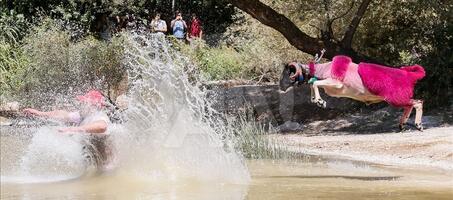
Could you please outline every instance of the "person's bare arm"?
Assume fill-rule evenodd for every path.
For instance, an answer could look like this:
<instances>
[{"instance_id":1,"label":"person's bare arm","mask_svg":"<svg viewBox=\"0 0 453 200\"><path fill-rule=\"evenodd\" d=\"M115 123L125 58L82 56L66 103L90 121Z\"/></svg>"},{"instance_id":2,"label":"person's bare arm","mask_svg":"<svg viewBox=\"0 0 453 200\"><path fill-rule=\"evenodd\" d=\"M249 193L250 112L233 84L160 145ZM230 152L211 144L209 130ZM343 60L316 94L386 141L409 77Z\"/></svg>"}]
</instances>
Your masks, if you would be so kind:
<instances>
[{"instance_id":1,"label":"person's bare arm","mask_svg":"<svg viewBox=\"0 0 453 200\"><path fill-rule=\"evenodd\" d=\"M173 28L175 24L176 20L172 20L171 23L171 28Z\"/></svg>"},{"instance_id":2,"label":"person's bare arm","mask_svg":"<svg viewBox=\"0 0 453 200\"><path fill-rule=\"evenodd\" d=\"M156 31L155 28L155 20L152 20L150 24L150 32L155 32Z\"/></svg>"},{"instance_id":3,"label":"person's bare arm","mask_svg":"<svg viewBox=\"0 0 453 200\"><path fill-rule=\"evenodd\" d=\"M58 131L64 133L72 133L76 132L81 133L88 133L101 134L106 132L108 124L103 120L99 120L91 123L80 126L74 127L68 127L59 129Z\"/></svg>"},{"instance_id":4,"label":"person's bare arm","mask_svg":"<svg viewBox=\"0 0 453 200\"><path fill-rule=\"evenodd\" d=\"M28 115L32 115L40 117L48 118L64 122L74 122L74 116L72 116L73 112L71 112L63 110L57 110L45 112L37 110L38 109L26 108L28 109L24 109L23 112Z\"/></svg>"},{"instance_id":5,"label":"person's bare arm","mask_svg":"<svg viewBox=\"0 0 453 200\"><path fill-rule=\"evenodd\" d=\"M167 24L165 22L164 26L165 25L162 30L163 33L166 33L167 31Z\"/></svg>"}]
</instances>

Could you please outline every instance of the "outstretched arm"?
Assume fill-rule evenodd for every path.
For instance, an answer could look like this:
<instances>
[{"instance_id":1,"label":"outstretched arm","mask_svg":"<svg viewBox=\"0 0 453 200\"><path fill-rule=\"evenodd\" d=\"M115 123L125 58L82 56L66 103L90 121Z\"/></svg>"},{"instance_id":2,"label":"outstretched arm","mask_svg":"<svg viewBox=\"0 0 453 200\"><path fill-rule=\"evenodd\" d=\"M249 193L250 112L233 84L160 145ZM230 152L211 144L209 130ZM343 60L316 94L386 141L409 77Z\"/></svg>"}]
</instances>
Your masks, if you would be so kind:
<instances>
[{"instance_id":1,"label":"outstretched arm","mask_svg":"<svg viewBox=\"0 0 453 200\"><path fill-rule=\"evenodd\" d=\"M59 132L66 133L72 132L72 133L76 132L83 133L94 133L98 134L105 133L107 129L107 123L103 120L100 120L87 124L81 126L73 127L62 128L58 130Z\"/></svg>"},{"instance_id":2,"label":"outstretched arm","mask_svg":"<svg viewBox=\"0 0 453 200\"><path fill-rule=\"evenodd\" d=\"M30 108L26 108L28 109L24 109L23 112L28 115L31 115L41 117L48 118L64 122L78 122L80 119L80 115L76 112L71 112L63 110L57 110L45 112Z\"/></svg>"}]
</instances>

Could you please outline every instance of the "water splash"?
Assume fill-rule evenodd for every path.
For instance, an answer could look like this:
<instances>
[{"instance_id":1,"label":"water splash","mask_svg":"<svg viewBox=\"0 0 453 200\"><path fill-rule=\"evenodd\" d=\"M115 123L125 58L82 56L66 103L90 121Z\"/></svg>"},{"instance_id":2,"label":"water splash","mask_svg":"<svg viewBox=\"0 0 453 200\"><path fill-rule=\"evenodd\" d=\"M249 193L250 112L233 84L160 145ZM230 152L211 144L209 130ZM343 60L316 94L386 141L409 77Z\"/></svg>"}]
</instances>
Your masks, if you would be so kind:
<instances>
[{"instance_id":1,"label":"water splash","mask_svg":"<svg viewBox=\"0 0 453 200\"><path fill-rule=\"evenodd\" d=\"M244 160L234 149L233 143L229 140L229 134L222 121L211 107L211 102L205 97L206 93L197 85L199 77L195 73L194 66L190 64L189 60L172 48L165 38L158 35L143 36L135 34L127 36L126 64L129 68L129 74L130 88L129 92L130 106L125 115L127 121L124 125L127 130L125 134L114 134L119 138L124 137L128 139L117 139L121 159L128 160L120 163L130 172L134 172L143 176L158 177L166 177L172 179L185 178L203 180L212 180L242 183L249 181L249 175ZM132 152L137 156L129 156Z\"/></svg>"},{"instance_id":2,"label":"water splash","mask_svg":"<svg viewBox=\"0 0 453 200\"><path fill-rule=\"evenodd\" d=\"M200 79L193 65L167 42L165 38L154 35L141 35L130 33L125 34L126 51L123 65L128 66L129 83L128 100L129 108L122 113L124 124L108 127L115 151L114 174L122 176L135 177L149 181L209 181L245 184L251 179L243 157L235 150L233 141L231 137L232 131L228 129L212 107L210 100L206 98L206 91L202 90L200 84ZM40 129L34 134L21 156L19 168L19 172L11 173L23 177L28 178L26 182L40 182L70 179L81 176L87 173L87 163L84 156L83 144L90 141L87 135L63 135L56 133L56 127L45 127ZM15 179L4 172L2 172L2 181Z\"/></svg>"}]
</instances>

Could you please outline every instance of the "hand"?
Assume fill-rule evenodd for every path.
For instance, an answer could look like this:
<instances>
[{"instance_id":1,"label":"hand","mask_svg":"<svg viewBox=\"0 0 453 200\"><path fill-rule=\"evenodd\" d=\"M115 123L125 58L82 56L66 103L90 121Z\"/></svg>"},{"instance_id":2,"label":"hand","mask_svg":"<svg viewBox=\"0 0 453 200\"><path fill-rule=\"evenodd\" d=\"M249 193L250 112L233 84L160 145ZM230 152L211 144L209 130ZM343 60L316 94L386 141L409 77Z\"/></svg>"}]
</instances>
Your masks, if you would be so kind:
<instances>
[{"instance_id":1,"label":"hand","mask_svg":"<svg viewBox=\"0 0 453 200\"><path fill-rule=\"evenodd\" d=\"M58 129L58 132L63 133L71 133L80 132L84 132L84 130L78 127L64 127L66 128L62 128Z\"/></svg>"},{"instance_id":2,"label":"hand","mask_svg":"<svg viewBox=\"0 0 453 200\"><path fill-rule=\"evenodd\" d=\"M30 108L26 108L28 109L24 109L22 112L26 115L30 115L30 116L34 115L38 115L39 116L41 112L38 110Z\"/></svg>"}]
</instances>

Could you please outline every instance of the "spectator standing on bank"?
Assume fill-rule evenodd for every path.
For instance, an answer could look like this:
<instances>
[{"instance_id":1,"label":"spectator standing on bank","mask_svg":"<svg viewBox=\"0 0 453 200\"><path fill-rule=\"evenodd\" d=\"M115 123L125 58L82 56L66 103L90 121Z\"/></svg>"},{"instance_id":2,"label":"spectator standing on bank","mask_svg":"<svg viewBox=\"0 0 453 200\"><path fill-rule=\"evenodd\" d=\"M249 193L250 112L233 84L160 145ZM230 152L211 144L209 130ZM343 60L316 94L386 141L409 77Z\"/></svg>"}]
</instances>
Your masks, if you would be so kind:
<instances>
[{"instance_id":1,"label":"spectator standing on bank","mask_svg":"<svg viewBox=\"0 0 453 200\"><path fill-rule=\"evenodd\" d=\"M202 37L203 32L202 29L202 25L201 21L194 12L192 15L192 17L188 30L188 36L189 40L191 40L197 38L201 39Z\"/></svg>"},{"instance_id":2,"label":"spectator standing on bank","mask_svg":"<svg viewBox=\"0 0 453 200\"><path fill-rule=\"evenodd\" d=\"M172 27L174 37L178 38L176 39L184 40L185 38L185 32L187 29L187 25L185 21L183 20L181 12L177 12L176 15L175 19L171 21L171 29Z\"/></svg>"},{"instance_id":3,"label":"spectator standing on bank","mask_svg":"<svg viewBox=\"0 0 453 200\"><path fill-rule=\"evenodd\" d=\"M167 31L167 25L165 21L160 18L161 16L161 14L160 13L156 13L155 16L151 22L150 27L151 32L154 33L165 34Z\"/></svg>"}]
</instances>

